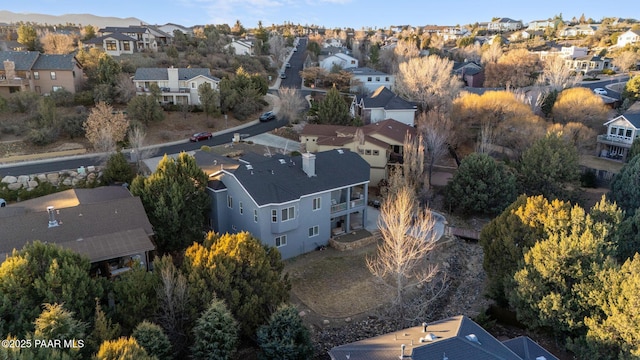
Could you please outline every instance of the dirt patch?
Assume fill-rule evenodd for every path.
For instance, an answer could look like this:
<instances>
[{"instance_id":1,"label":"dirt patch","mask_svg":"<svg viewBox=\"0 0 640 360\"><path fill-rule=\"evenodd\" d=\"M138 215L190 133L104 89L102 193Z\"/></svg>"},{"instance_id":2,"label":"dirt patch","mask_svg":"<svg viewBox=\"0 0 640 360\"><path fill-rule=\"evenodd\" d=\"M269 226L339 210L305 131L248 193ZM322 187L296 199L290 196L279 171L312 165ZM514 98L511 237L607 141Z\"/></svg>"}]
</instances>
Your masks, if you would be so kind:
<instances>
[{"instance_id":1,"label":"dirt patch","mask_svg":"<svg viewBox=\"0 0 640 360\"><path fill-rule=\"evenodd\" d=\"M286 269L292 281L292 292L301 302L319 318L315 319L311 318L311 322L315 322L321 318L337 319L355 316L373 310L383 304L391 301L393 293L389 288L382 284L378 283L368 270L365 261L366 255L371 254L375 251L375 244L354 251L342 252L330 248L304 255L286 265Z\"/></svg>"}]
</instances>

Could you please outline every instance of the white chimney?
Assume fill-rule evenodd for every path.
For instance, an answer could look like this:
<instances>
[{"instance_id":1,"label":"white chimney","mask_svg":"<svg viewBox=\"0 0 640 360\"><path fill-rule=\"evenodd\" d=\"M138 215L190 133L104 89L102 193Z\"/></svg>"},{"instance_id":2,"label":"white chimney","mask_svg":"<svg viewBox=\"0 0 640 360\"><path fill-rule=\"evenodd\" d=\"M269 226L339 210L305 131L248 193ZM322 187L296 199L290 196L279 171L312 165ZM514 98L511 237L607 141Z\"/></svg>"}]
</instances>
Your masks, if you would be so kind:
<instances>
[{"instance_id":1,"label":"white chimney","mask_svg":"<svg viewBox=\"0 0 640 360\"><path fill-rule=\"evenodd\" d=\"M48 227L50 228L52 227L56 227L59 225L57 220L55 218L54 208L53 206L49 206L48 205L47 210L49 217Z\"/></svg>"},{"instance_id":2,"label":"white chimney","mask_svg":"<svg viewBox=\"0 0 640 360\"><path fill-rule=\"evenodd\" d=\"M315 161L316 157L315 154L313 154L308 152L303 154L302 155L302 168L304 172L309 176L307 177L312 177L316 176L315 167Z\"/></svg>"},{"instance_id":3,"label":"white chimney","mask_svg":"<svg viewBox=\"0 0 640 360\"><path fill-rule=\"evenodd\" d=\"M177 68L172 67L167 69L168 73L168 86L171 88L178 88L179 86L179 80L178 73L179 69Z\"/></svg>"}]
</instances>

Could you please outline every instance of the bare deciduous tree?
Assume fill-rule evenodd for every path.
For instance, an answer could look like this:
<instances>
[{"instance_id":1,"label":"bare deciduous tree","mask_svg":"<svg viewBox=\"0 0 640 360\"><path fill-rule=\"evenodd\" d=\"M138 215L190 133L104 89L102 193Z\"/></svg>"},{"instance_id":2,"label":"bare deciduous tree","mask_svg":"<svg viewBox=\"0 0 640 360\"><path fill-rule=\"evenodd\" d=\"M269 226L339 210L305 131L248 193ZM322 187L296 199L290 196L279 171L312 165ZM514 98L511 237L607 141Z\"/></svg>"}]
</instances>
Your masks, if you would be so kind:
<instances>
[{"instance_id":1,"label":"bare deciduous tree","mask_svg":"<svg viewBox=\"0 0 640 360\"><path fill-rule=\"evenodd\" d=\"M568 66L563 58L559 56L548 56L543 61L543 70L538 80L541 84L550 86L549 87L553 90L559 91L566 88L570 88L574 86L582 80L581 72L577 76L572 76L573 70Z\"/></svg>"},{"instance_id":2,"label":"bare deciduous tree","mask_svg":"<svg viewBox=\"0 0 640 360\"><path fill-rule=\"evenodd\" d=\"M286 43L283 37L279 35L274 34L270 36L268 41L270 53L273 55L276 62L278 68L282 63L286 54Z\"/></svg>"},{"instance_id":3,"label":"bare deciduous tree","mask_svg":"<svg viewBox=\"0 0 640 360\"><path fill-rule=\"evenodd\" d=\"M378 247L376 255L367 259L367 266L373 275L380 279L387 285L395 289L396 293L396 303L401 309L404 304L403 294L406 288L420 284L427 284L437 275L438 267L427 263L427 256L432 252L436 245L435 220L429 211L419 209L414 192L402 179L393 179L402 177L397 170L390 180L390 188L382 204L381 211L378 223L382 240Z\"/></svg>"},{"instance_id":4,"label":"bare deciduous tree","mask_svg":"<svg viewBox=\"0 0 640 360\"><path fill-rule=\"evenodd\" d=\"M421 132L426 153L426 159L428 171L428 183L431 187L433 170L436 163L442 159L448 152L449 138L452 135L450 118L446 115L433 111L431 111L425 114L421 114L418 120L418 128Z\"/></svg>"},{"instance_id":5,"label":"bare deciduous tree","mask_svg":"<svg viewBox=\"0 0 640 360\"><path fill-rule=\"evenodd\" d=\"M125 115L120 112L115 112L111 106L101 102L96 105L89 115L83 126L85 130L85 135L94 148L99 151L112 151L115 147L116 143L124 140L129 126L129 122Z\"/></svg>"},{"instance_id":6,"label":"bare deciduous tree","mask_svg":"<svg viewBox=\"0 0 640 360\"><path fill-rule=\"evenodd\" d=\"M76 50L74 44L75 40L72 35L67 35L54 33L47 31L40 37L40 41L46 54L68 54Z\"/></svg>"},{"instance_id":7,"label":"bare deciduous tree","mask_svg":"<svg viewBox=\"0 0 640 360\"><path fill-rule=\"evenodd\" d=\"M146 134L143 128L136 126L129 130L127 137L128 139L129 145L134 155L132 155L136 162L137 167L139 174L141 171L141 162L151 156L155 153L156 149L147 147L146 140Z\"/></svg>"},{"instance_id":8,"label":"bare deciduous tree","mask_svg":"<svg viewBox=\"0 0 640 360\"><path fill-rule=\"evenodd\" d=\"M484 50L481 57L481 60L484 65L491 63L495 63L503 56L502 45L498 42L494 42Z\"/></svg>"},{"instance_id":9,"label":"bare deciduous tree","mask_svg":"<svg viewBox=\"0 0 640 360\"><path fill-rule=\"evenodd\" d=\"M615 65L620 71L625 72L630 72L633 66L637 63L639 58L638 54L632 51L628 50L629 51L623 51L613 58L613 65Z\"/></svg>"},{"instance_id":10,"label":"bare deciduous tree","mask_svg":"<svg viewBox=\"0 0 640 360\"><path fill-rule=\"evenodd\" d=\"M187 343L187 337L186 328L188 316L187 308L188 300L188 287L187 280L184 275L180 273L173 263L169 256L165 256L155 262L155 266L158 271L161 285L158 288L158 316L157 314L158 323L166 333L174 347ZM178 352L183 349L174 349Z\"/></svg>"},{"instance_id":11,"label":"bare deciduous tree","mask_svg":"<svg viewBox=\"0 0 640 360\"><path fill-rule=\"evenodd\" d=\"M431 56L419 58L412 58L407 62L400 64L399 70L396 80L396 92L409 100L417 102L421 107L423 111L435 109L439 111L448 112L448 107L452 100L457 94L461 86L460 82L456 77L452 75L453 62L449 60L432 54Z\"/></svg>"},{"instance_id":12,"label":"bare deciduous tree","mask_svg":"<svg viewBox=\"0 0 640 360\"><path fill-rule=\"evenodd\" d=\"M422 134L418 133L414 138L411 134L407 133L404 140L403 147L403 171L406 182L413 190L417 190L422 187L424 176L424 163L425 151Z\"/></svg>"},{"instance_id":13,"label":"bare deciduous tree","mask_svg":"<svg viewBox=\"0 0 640 360\"><path fill-rule=\"evenodd\" d=\"M134 97L136 93L136 89L129 75L124 73L122 73L117 76L116 81L116 101L122 104L126 104Z\"/></svg>"}]
</instances>

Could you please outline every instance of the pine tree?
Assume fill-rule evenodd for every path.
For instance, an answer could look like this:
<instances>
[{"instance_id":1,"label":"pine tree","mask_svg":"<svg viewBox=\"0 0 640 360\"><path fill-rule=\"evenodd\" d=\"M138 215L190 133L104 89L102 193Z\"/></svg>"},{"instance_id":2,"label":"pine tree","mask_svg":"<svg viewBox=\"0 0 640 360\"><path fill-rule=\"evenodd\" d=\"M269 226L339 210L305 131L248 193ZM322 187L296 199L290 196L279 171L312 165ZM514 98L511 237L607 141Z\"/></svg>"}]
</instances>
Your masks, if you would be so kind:
<instances>
[{"instance_id":1,"label":"pine tree","mask_svg":"<svg viewBox=\"0 0 640 360\"><path fill-rule=\"evenodd\" d=\"M192 349L192 358L196 360L225 360L230 359L236 349L238 341L238 324L222 300L215 299L209 306L196 322L193 332L195 339Z\"/></svg>"},{"instance_id":2,"label":"pine tree","mask_svg":"<svg viewBox=\"0 0 640 360\"><path fill-rule=\"evenodd\" d=\"M326 94L325 98L319 104L317 118L318 123L323 124L348 125L350 124L352 120L349 111L348 105L335 87L332 87Z\"/></svg>"},{"instance_id":3,"label":"pine tree","mask_svg":"<svg viewBox=\"0 0 640 360\"><path fill-rule=\"evenodd\" d=\"M261 358L267 360L303 360L311 358L313 354L313 347L311 343L309 331L303 323L295 307L291 305L281 305L271 316L268 324L261 326L257 333L257 341L262 352Z\"/></svg>"},{"instance_id":4,"label":"pine tree","mask_svg":"<svg viewBox=\"0 0 640 360\"><path fill-rule=\"evenodd\" d=\"M213 294L225 301L234 317L241 320L241 331L244 336L252 337L259 326L267 321L273 309L287 299L290 286L287 276L283 274L284 265L276 248L266 246L247 232L220 235L209 233L204 244L194 244L185 251L184 267L191 286L192 303L196 308L196 312L201 312L213 299Z\"/></svg>"},{"instance_id":5,"label":"pine tree","mask_svg":"<svg viewBox=\"0 0 640 360\"><path fill-rule=\"evenodd\" d=\"M171 357L171 344L167 336L164 332L161 327L146 320L138 324L132 333L132 337L135 338L139 345L143 347L150 356L154 356L160 359L167 359Z\"/></svg>"},{"instance_id":6,"label":"pine tree","mask_svg":"<svg viewBox=\"0 0 640 360\"><path fill-rule=\"evenodd\" d=\"M183 152L175 159L165 156L159 163L155 172L147 177L138 176L133 181L131 187L132 194L140 197L154 229L158 249L161 253L184 249L194 242L202 242L202 229L205 222L205 216L209 206L209 198L206 192L207 176L196 164L194 157Z\"/></svg>"}]
</instances>

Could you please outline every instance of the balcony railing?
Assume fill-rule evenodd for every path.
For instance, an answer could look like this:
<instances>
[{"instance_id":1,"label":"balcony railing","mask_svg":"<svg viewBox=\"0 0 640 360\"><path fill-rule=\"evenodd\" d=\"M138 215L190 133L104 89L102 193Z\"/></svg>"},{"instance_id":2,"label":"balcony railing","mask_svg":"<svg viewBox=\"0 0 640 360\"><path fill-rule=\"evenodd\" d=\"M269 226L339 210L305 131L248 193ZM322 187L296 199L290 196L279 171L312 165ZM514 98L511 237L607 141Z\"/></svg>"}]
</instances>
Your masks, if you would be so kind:
<instances>
[{"instance_id":1,"label":"balcony railing","mask_svg":"<svg viewBox=\"0 0 640 360\"><path fill-rule=\"evenodd\" d=\"M331 205L331 213L337 213L335 212L345 211L347 208L347 204L346 202L344 203L335 204Z\"/></svg>"},{"instance_id":2,"label":"balcony railing","mask_svg":"<svg viewBox=\"0 0 640 360\"><path fill-rule=\"evenodd\" d=\"M364 205L364 199L354 199L356 200L351 200L351 208L359 207Z\"/></svg>"},{"instance_id":3,"label":"balcony railing","mask_svg":"<svg viewBox=\"0 0 640 360\"><path fill-rule=\"evenodd\" d=\"M618 145L624 144L625 145L631 145L633 141L633 139L626 137L614 135L598 135L597 138L598 142L604 143L608 143Z\"/></svg>"}]
</instances>

